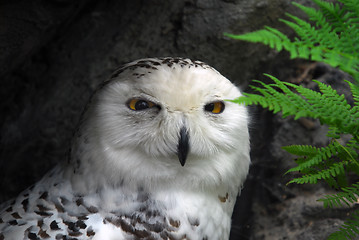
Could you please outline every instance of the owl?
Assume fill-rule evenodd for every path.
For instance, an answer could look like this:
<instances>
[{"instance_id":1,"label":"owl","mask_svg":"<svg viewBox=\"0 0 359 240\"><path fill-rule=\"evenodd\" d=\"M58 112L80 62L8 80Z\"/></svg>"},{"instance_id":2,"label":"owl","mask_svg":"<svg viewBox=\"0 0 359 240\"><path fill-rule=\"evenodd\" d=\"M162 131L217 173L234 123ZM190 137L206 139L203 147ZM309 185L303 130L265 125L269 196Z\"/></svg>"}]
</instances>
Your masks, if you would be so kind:
<instances>
[{"instance_id":1,"label":"owl","mask_svg":"<svg viewBox=\"0 0 359 240\"><path fill-rule=\"evenodd\" d=\"M4 205L0 213L0 239L94 239L98 240L147 239L229 239L231 218L236 198L247 175L250 163L249 151L248 114L245 106L228 101L242 95L239 89L213 68L200 61L193 61L189 59L165 57L141 59L127 64L117 69L108 80L104 81L94 93L82 115L80 123L72 142L68 161L61 163L34 185L23 192L14 200Z\"/></svg>"}]
</instances>

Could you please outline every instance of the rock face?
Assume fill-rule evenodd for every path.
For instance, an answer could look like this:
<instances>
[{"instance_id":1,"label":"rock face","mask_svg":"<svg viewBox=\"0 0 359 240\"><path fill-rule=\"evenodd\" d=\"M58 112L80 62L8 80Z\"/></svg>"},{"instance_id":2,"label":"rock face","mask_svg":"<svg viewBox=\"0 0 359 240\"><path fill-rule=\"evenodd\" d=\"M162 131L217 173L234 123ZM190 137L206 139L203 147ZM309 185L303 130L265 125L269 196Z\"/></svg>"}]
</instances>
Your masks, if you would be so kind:
<instances>
[{"instance_id":1,"label":"rock face","mask_svg":"<svg viewBox=\"0 0 359 240\"><path fill-rule=\"evenodd\" d=\"M245 89L250 79L261 78L263 72L271 73L284 80L301 79L296 71L310 68L307 63L296 61L289 62L286 54L279 54L261 45L234 41L223 37L223 32L242 33L255 30L267 25L285 29L277 20L284 17L285 12L300 14L297 9L290 4L291 0L255 0L249 1L227 0L180 0L176 1L156 0L149 1L133 0L118 1L114 0L101 1L87 0L72 1L66 0L31 1L20 0L0 2L0 74L1 78L0 95L1 118L0 123L0 203L11 198L36 181L58 162L65 160L72 135L84 106L96 86L110 75L113 70L122 64L138 58L162 56L180 56L205 61ZM293 164L292 158L279 148L290 143L326 144L325 128L310 120L283 120L261 109L252 108L252 168L247 182L234 212L231 239L321 239L342 222L343 216L334 211L327 214L315 200L319 195L330 191L323 186L316 187L286 186L288 176L283 177L284 172ZM337 81L342 74L325 66L313 66L314 76ZM309 5L306 0L296 1Z\"/></svg>"}]
</instances>

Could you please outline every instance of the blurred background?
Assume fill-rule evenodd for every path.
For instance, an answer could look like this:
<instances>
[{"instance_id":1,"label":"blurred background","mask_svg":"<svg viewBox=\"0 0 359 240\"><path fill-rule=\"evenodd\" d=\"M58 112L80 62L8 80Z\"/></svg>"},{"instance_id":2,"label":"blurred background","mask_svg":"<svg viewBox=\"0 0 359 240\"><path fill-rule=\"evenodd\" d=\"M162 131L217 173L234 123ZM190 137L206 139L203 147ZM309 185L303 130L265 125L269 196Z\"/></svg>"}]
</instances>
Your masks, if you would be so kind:
<instances>
[{"instance_id":1,"label":"blurred background","mask_svg":"<svg viewBox=\"0 0 359 240\"><path fill-rule=\"evenodd\" d=\"M140 58L173 56L186 57L208 63L244 90L249 91L248 85L252 79L266 80L261 73L270 73L282 80L300 84L312 88L316 87L309 81L313 78L332 84L343 94L347 91L341 80L346 76L341 72L322 64L298 60L289 60L288 54L271 50L265 46L232 40L224 37L223 32L239 34L259 29L266 25L278 28L293 37L293 33L277 20L285 17L285 11L303 17L301 12L291 4L291 0L106 0L99 1L92 0L0 0L0 203L10 199L38 180L57 163L66 160L70 141L83 108L98 84L107 79L112 71L122 64ZM324 185L309 186L285 185L293 176L283 174L294 165L293 158L279 147L290 144L310 144L321 146L327 144L326 127L311 119L283 119L263 109L254 106L250 107L251 123L252 164L249 176L235 207L230 239L276 240L283 239L323 239L341 224L346 215L342 209L324 210L316 200L333 191ZM308 6L314 5L309 0L295 1Z\"/></svg>"}]
</instances>

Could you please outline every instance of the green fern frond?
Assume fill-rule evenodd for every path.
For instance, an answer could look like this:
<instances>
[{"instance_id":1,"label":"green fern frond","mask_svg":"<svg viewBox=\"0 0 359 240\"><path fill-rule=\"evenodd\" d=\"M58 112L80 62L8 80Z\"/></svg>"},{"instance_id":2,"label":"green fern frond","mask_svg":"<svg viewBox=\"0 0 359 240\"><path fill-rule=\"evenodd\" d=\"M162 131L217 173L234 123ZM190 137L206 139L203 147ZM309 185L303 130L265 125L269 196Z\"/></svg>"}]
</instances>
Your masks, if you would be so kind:
<instances>
[{"instance_id":1,"label":"green fern frond","mask_svg":"<svg viewBox=\"0 0 359 240\"><path fill-rule=\"evenodd\" d=\"M334 126L329 126L329 127L328 131L326 135L327 135L327 137L334 139L339 139L340 137L341 132L340 132L338 128Z\"/></svg>"},{"instance_id":2,"label":"green fern frond","mask_svg":"<svg viewBox=\"0 0 359 240\"><path fill-rule=\"evenodd\" d=\"M320 148L316 148L312 146L294 145L283 147L282 148L292 154L300 156L305 156L308 158L302 160L297 166L288 170L285 174L292 172L304 172L311 168L318 166L318 164L322 164L322 162L338 154L342 150L337 142L333 141L333 142L328 145L328 146Z\"/></svg>"},{"instance_id":3,"label":"green fern frond","mask_svg":"<svg viewBox=\"0 0 359 240\"><path fill-rule=\"evenodd\" d=\"M297 117L306 116L307 109L310 109L311 107L305 100L298 95L294 93L284 84L280 81L274 77L268 75L276 84L265 84L259 81L253 81L258 82L263 86L262 88L254 86L250 87L263 95L244 93L244 96L232 101L241 104L243 103L247 105L260 103L264 108L267 108L275 113L279 111L283 111L283 116L295 115Z\"/></svg>"},{"instance_id":4,"label":"green fern frond","mask_svg":"<svg viewBox=\"0 0 359 240\"><path fill-rule=\"evenodd\" d=\"M285 146L281 148L283 149L290 153L294 155L301 156L313 156L317 154L319 150L319 149L313 146L309 145L292 145L288 146Z\"/></svg>"},{"instance_id":5,"label":"green fern frond","mask_svg":"<svg viewBox=\"0 0 359 240\"><path fill-rule=\"evenodd\" d=\"M329 86L323 83L314 80L318 85L322 93L322 97L321 102L312 103L316 108L320 110L321 117L319 119L329 125L338 127L341 131L347 133L351 133L353 127L359 125L359 119L352 114L351 107L347 102L344 95L339 95L336 90ZM323 102L328 102L323 106L321 106ZM324 106L327 109L323 109Z\"/></svg>"},{"instance_id":6,"label":"green fern frond","mask_svg":"<svg viewBox=\"0 0 359 240\"><path fill-rule=\"evenodd\" d=\"M293 2L293 4L307 14L310 20L315 23L316 28L315 29L313 37L309 38L313 40L313 46L315 42L316 43L319 43L329 49L337 47L336 46L337 41L338 43L338 35L334 32L332 30L331 24L328 23L323 13L313 8L304 6L300 4ZM316 32L320 30L320 34ZM306 39L303 41L308 42Z\"/></svg>"},{"instance_id":7,"label":"green fern frond","mask_svg":"<svg viewBox=\"0 0 359 240\"><path fill-rule=\"evenodd\" d=\"M359 234L359 211L357 210L351 214L348 220L345 221L343 225L339 228L339 231L337 231L328 236L328 240L334 240L353 239L357 239L357 238Z\"/></svg>"},{"instance_id":8,"label":"green fern frond","mask_svg":"<svg viewBox=\"0 0 359 240\"><path fill-rule=\"evenodd\" d=\"M310 59L314 61L321 61L343 70L351 74L359 81L359 44L357 44L359 37L359 29L358 2L343 0L341 5L319 0L312 0L319 6L320 10L303 6L297 3L292 3L305 12L314 23L311 24L293 15L287 14L291 21L285 20L280 20L294 30L297 34L298 38L292 42L286 35L275 29L268 27L257 31L240 35L235 35L226 33L225 35L234 39L243 40L251 42L260 42L280 51L285 48L290 54L291 58L301 58Z\"/></svg>"},{"instance_id":9,"label":"green fern frond","mask_svg":"<svg viewBox=\"0 0 359 240\"><path fill-rule=\"evenodd\" d=\"M348 84L351 90L352 96L354 101L354 105L359 106L359 86L348 81L346 81Z\"/></svg>"},{"instance_id":10,"label":"green fern frond","mask_svg":"<svg viewBox=\"0 0 359 240\"><path fill-rule=\"evenodd\" d=\"M347 146L353 149L359 150L359 142L355 139L353 138L349 140L347 144ZM357 155L354 156L357 157Z\"/></svg>"},{"instance_id":11,"label":"green fern frond","mask_svg":"<svg viewBox=\"0 0 359 240\"><path fill-rule=\"evenodd\" d=\"M301 184L308 184L306 183L315 184L320 180L323 180L332 179L337 176L345 173L345 169L343 168L349 163L346 161L341 161L343 162L338 162L333 164L328 168L324 170L320 171L316 171L318 172L313 174L308 174L298 178L295 178L288 182L288 184L294 183Z\"/></svg>"},{"instance_id":12,"label":"green fern frond","mask_svg":"<svg viewBox=\"0 0 359 240\"><path fill-rule=\"evenodd\" d=\"M260 103L264 108L267 108L275 113L282 111L284 117L292 115L297 119L301 117L307 117L318 118L323 123L337 128L342 132L347 133L351 133L354 129L359 128L359 119L358 115L347 102L343 95L338 95L337 91L329 86L318 81L314 81L319 85L320 93L291 83L282 82L270 75L266 75L274 81L274 84L266 84L259 81L253 81L260 84L263 87L254 86L250 86L262 95L245 93L244 97L234 100L234 102L243 103L247 105ZM350 86L353 88L356 86L352 85ZM299 95L294 92L295 90Z\"/></svg>"},{"instance_id":13,"label":"green fern frond","mask_svg":"<svg viewBox=\"0 0 359 240\"><path fill-rule=\"evenodd\" d=\"M329 22L333 25L335 31L340 32L343 28L344 13L345 13L344 9L341 9L338 3L335 3L318 0L313 0L320 9L320 10L324 15Z\"/></svg>"},{"instance_id":14,"label":"green fern frond","mask_svg":"<svg viewBox=\"0 0 359 240\"><path fill-rule=\"evenodd\" d=\"M336 186L331 179L336 178L340 179L344 172L343 166L347 166L347 171L350 170L354 172L359 172L358 153L353 149L359 149L359 143L352 138L345 147L336 140L333 141L325 147L318 148L310 146L293 145L282 148L290 153L300 156L305 156L295 162L299 165L288 170L285 174L292 172L300 172L305 175L294 179L288 183L297 183L301 184L308 183L317 183L317 180L322 179L326 181L332 186ZM331 160L335 157L339 157L342 161L338 162ZM338 182L341 187L343 185Z\"/></svg>"},{"instance_id":15,"label":"green fern frond","mask_svg":"<svg viewBox=\"0 0 359 240\"><path fill-rule=\"evenodd\" d=\"M290 45L290 40L286 35L275 29L267 26L264 29L240 35L236 35L228 33L224 33L224 35L233 39L240 40L242 40L251 42L256 43L260 42L272 48L275 48L277 51L281 51L283 48L288 49Z\"/></svg>"},{"instance_id":16,"label":"green fern frond","mask_svg":"<svg viewBox=\"0 0 359 240\"><path fill-rule=\"evenodd\" d=\"M343 8L351 15L349 16L351 19L358 20L354 22L357 24L359 24L358 18L359 14L358 0L341 0L339 1L343 3Z\"/></svg>"},{"instance_id":17,"label":"green fern frond","mask_svg":"<svg viewBox=\"0 0 359 240\"><path fill-rule=\"evenodd\" d=\"M336 193L338 194L327 195L322 198L318 199L318 201L323 202L324 207L326 208L331 207L329 208L337 207L341 207L345 205L350 206L350 204L356 203L358 201L359 195L359 183L354 183L351 187L347 187L341 188L342 192Z\"/></svg>"}]
</instances>

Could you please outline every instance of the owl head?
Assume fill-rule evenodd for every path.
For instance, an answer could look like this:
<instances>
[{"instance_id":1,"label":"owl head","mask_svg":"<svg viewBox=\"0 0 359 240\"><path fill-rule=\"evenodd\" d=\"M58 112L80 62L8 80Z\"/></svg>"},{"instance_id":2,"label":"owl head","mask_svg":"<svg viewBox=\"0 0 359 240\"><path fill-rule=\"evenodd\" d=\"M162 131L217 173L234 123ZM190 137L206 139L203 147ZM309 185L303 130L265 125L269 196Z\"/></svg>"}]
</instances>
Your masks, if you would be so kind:
<instances>
[{"instance_id":1,"label":"owl head","mask_svg":"<svg viewBox=\"0 0 359 240\"><path fill-rule=\"evenodd\" d=\"M75 139L72 151L72 160L76 177L91 174L94 183L104 181L113 185L120 184L141 184L150 188L163 185L197 187L197 188L215 186L231 182L236 188L243 182L249 168L249 153L248 116L246 107L227 101L241 96L240 90L216 70L202 62L179 58L149 58L135 61L125 65L115 71L109 80L105 81L94 94L81 121L81 125Z\"/></svg>"}]
</instances>

